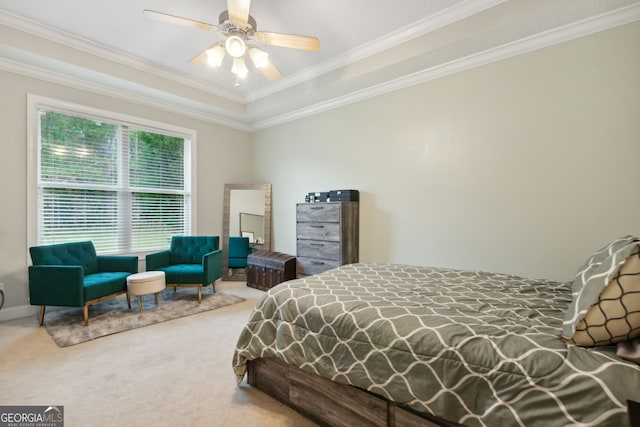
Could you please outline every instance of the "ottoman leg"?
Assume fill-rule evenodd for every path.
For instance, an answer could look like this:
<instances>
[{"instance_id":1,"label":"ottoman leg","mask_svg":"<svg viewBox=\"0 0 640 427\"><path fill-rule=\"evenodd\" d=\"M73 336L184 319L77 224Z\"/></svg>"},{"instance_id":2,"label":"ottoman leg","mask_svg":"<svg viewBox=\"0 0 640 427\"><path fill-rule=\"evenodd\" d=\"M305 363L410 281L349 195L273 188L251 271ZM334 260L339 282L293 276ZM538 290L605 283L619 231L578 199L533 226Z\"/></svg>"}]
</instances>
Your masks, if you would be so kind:
<instances>
[{"instance_id":1,"label":"ottoman leg","mask_svg":"<svg viewBox=\"0 0 640 427\"><path fill-rule=\"evenodd\" d=\"M142 299L142 296L139 295L137 296L139 308L140 313L141 312L145 311L144 310Z\"/></svg>"}]
</instances>

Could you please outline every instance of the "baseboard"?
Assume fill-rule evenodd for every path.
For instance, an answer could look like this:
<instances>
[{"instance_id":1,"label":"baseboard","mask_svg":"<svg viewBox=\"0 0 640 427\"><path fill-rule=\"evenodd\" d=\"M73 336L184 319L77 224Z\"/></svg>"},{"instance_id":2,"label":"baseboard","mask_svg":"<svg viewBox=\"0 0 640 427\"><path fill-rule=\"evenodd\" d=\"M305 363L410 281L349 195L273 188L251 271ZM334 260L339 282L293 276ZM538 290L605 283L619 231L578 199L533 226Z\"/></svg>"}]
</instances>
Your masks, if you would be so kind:
<instances>
[{"instance_id":1,"label":"baseboard","mask_svg":"<svg viewBox=\"0 0 640 427\"><path fill-rule=\"evenodd\" d=\"M0 309L0 322L33 316L37 316L39 311L39 306L24 305L13 307Z\"/></svg>"}]
</instances>

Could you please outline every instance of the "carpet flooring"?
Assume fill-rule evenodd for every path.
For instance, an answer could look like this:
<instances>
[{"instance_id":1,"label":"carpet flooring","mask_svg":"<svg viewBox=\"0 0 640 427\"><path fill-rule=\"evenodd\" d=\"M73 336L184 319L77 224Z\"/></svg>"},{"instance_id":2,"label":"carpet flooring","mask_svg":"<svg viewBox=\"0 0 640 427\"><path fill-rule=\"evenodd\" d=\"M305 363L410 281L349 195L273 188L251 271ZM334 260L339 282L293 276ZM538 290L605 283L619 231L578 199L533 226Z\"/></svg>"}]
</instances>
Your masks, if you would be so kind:
<instances>
[{"instance_id":1,"label":"carpet flooring","mask_svg":"<svg viewBox=\"0 0 640 427\"><path fill-rule=\"evenodd\" d=\"M105 336L138 328L161 322L215 309L244 301L241 297L229 294L212 294L210 288L203 289L202 304L198 303L196 288L179 288L175 293L172 288L166 288L160 295L161 304L155 305L155 295L146 295L142 297L144 312L139 310L137 298L132 297L129 309L125 295L106 300L89 307L89 325L85 327L83 319L82 308L67 308L46 312L44 325L56 344L61 347L74 345Z\"/></svg>"},{"instance_id":2,"label":"carpet flooring","mask_svg":"<svg viewBox=\"0 0 640 427\"><path fill-rule=\"evenodd\" d=\"M44 328L38 326L37 315L0 323L0 405L64 405L64 427L139 427L143 426L166 427L223 427L239 425L243 427L317 427L313 422L246 383L237 384L232 368L232 359L238 337L257 301L265 293L249 287L243 282L216 282L216 293L236 295L245 298L244 302L92 340L79 345L58 347ZM148 308L145 300L145 310L151 309L152 298Z\"/></svg>"}]
</instances>

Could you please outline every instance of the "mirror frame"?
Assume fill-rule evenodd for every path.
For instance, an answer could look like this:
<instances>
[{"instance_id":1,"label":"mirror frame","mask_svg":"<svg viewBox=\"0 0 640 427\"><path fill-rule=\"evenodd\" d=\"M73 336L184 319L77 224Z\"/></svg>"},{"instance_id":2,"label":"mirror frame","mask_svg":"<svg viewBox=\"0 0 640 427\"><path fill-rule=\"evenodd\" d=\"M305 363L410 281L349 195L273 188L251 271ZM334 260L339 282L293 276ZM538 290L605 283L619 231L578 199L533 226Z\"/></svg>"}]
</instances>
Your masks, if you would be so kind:
<instances>
[{"instance_id":1,"label":"mirror frame","mask_svg":"<svg viewBox=\"0 0 640 427\"><path fill-rule=\"evenodd\" d=\"M223 218L223 238L222 243L223 249L222 280L227 281L246 281L246 274L239 274L235 273L231 275L229 274L228 259L228 241L230 234L230 217L231 195L231 190L263 190L265 195L264 200L264 242L262 245L262 250L271 250L271 211L272 207L271 194L271 184L224 184L224 191Z\"/></svg>"}]
</instances>

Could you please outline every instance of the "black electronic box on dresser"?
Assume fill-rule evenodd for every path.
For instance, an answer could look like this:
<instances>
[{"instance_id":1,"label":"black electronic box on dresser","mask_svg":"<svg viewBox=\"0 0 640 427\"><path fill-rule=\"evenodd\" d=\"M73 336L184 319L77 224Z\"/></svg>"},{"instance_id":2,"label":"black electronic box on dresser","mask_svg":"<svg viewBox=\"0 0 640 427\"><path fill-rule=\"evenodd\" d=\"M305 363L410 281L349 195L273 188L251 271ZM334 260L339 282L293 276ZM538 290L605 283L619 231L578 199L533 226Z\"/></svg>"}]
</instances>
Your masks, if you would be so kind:
<instances>
[{"instance_id":1,"label":"black electronic box on dresser","mask_svg":"<svg viewBox=\"0 0 640 427\"><path fill-rule=\"evenodd\" d=\"M344 264L355 263L359 261L359 204L358 200L344 201L334 201L324 202L302 203L296 205L297 265L297 271L298 277L317 274Z\"/></svg>"}]
</instances>

